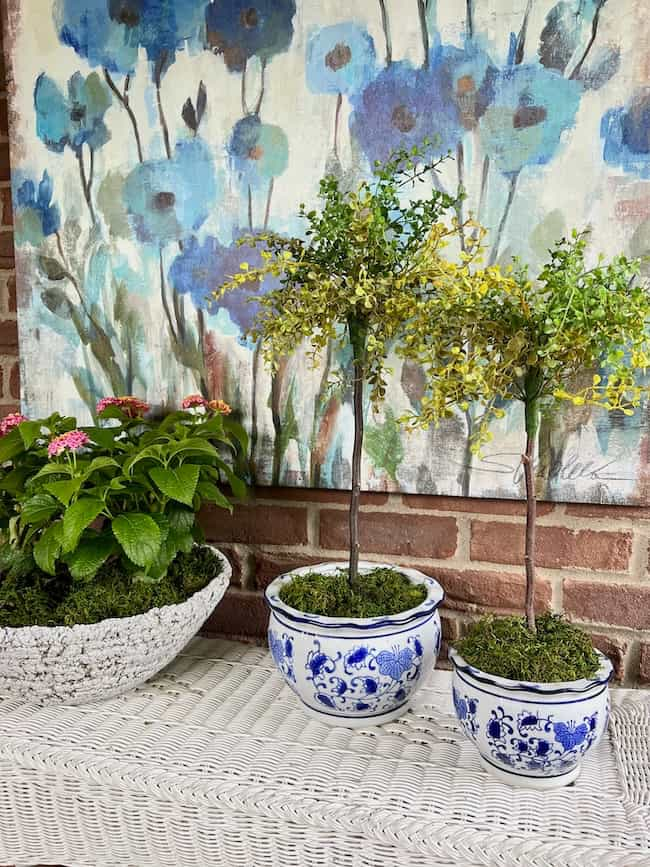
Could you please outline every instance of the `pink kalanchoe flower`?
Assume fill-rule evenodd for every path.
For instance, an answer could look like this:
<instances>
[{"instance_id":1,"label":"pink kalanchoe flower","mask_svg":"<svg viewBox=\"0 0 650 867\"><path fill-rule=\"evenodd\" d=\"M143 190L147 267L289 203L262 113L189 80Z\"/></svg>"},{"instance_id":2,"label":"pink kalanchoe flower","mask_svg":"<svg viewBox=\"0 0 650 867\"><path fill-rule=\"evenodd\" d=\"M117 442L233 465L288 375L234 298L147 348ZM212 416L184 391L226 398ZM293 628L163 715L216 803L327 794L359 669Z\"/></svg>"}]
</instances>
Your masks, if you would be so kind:
<instances>
[{"instance_id":1,"label":"pink kalanchoe flower","mask_svg":"<svg viewBox=\"0 0 650 867\"><path fill-rule=\"evenodd\" d=\"M182 409L188 409L198 407L207 407L208 402L202 395L198 394L193 394L184 398L181 405Z\"/></svg>"},{"instance_id":2,"label":"pink kalanchoe flower","mask_svg":"<svg viewBox=\"0 0 650 867\"><path fill-rule=\"evenodd\" d=\"M96 410L98 414L110 406L118 406L125 414L131 418L142 416L150 410L150 405L136 397L132 396L123 396L119 397L106 397L102 399L97 403Z\"/></svg>"},{"instance_id":3,"label":"pink kalanchoe flower","mask_svg":"<svg viewBox=\"0 0 650 867\"><path fill-rule=\"evenodd\" d=\"M48 456L51 458L59 455L66 450L75 452L90 443L90 439L83 431L77 430L72 430L56 437L48 444Z\"/></svg>"},{"instance_id":4,"label":"pink kalanchoe flower","mask_svg":"<svg viewBox=\"0 0 650 867\"><path fill-rule=\"evenodd\" d=\"M4 436L22 422L27 421L26 417L19 413L11 413L0 420L0 437Z\"/></svg>"}]
</instances>

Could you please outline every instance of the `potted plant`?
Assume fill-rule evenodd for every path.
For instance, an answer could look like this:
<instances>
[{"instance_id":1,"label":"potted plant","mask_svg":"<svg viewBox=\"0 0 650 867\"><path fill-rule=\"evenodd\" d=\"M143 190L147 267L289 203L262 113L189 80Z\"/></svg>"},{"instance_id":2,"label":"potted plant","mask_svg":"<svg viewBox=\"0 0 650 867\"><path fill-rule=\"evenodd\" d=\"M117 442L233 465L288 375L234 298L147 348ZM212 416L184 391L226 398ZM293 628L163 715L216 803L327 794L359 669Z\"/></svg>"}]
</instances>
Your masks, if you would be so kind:
<instances>
[{"instance_id":1,"label":"potted plant","mask_svg":"<svg viewBox=\"0 0 650 867\"><path fill-rule=\"evenodd\" d=\"M209 402L197 395L183 401L183 409L158 420L147 417L148 405L134 397L104 398L98 405L99 426L78 428L76 420L55 414L43 420L29 420L16 413L0 421L0 523L5 538L0 551L0 694L26 700L80 702L117 695L143 682L168 663L196 632L226 591L231 570L224 555L204 542L195 517L203 501L232 508L218 483L228 482L235 495L242 496L246 488L231 468L223 450L246 449L245 432L228 418L229 407L221 401Z\"/></svg>"},{"instance_id":2,"label":"potted plant","mask_svg":"<svg viewBox=\"0 0 650 867\"><path fill-rule=\"evenodd\" d=\"M512 400L522 405L525 433L522 461L526 495L525 566L525 617L484 618L474 624L449 653L453 668L453 694L456 713L465 733L477 746L486 769L506 783L544 788L567 785L579 775L581 757L600 740L607 724L610 661L594 649L589 635L562 617L548 612L535 616L536 445L542 409L562 400L631 415L643 396L641 377L650 363L650 299L647 288L635 282L640 263L619 255L606 263L601 257L593 267L586 265L586 236L577 233L557 243L535 281L516 260L512 274L464 285L448 285L420 303L414 317L414 333L405 353L421 360L427 373L429 392L421 417L410 419L415 425L435 422L471 399L480 401L484 411L475 434L477 445L489 439L488 421Z\"/></svg>"},{"instance_id":3,"label":"potted plant","mask_svg":"<svg viewBox=\"0 0 650 867\"><path fill-rule=\"evenodd\" d=\"M250 336L260 343L264 359L272 370L305 340L309 342L314 363L329 343L344 357L338 377L352 392L354 435L351 459L351 495L349 513L349 560L296 569L275 579L265 591L270 610L269 643L276 665L309 712L324 721L353 727L386 722L404 712L423 674L434 666L440 643L440 622L437 610L444 596L439 583L416 570L360 561L359 513L366 396L376 409L384 400L389 350L402 339L412 300L446 274L460 272L463 268L443 259L443 249L463 231L454 218L447 224L443 218L455 212L456 201L434 189L424 198L411 200L414 185L437 172L439 161L427 159L428 143L420 148L395 153L385 164L376 164L373 177L347 192L333 175L320 181L320 209L299 211L306 224L305 239L263 234L247 240L261 253L262 266L253 268L247 263L214 294L217 299L229 290L272 282L274 287L254 296L259 307Z\"/></svg>"}]
</instances>

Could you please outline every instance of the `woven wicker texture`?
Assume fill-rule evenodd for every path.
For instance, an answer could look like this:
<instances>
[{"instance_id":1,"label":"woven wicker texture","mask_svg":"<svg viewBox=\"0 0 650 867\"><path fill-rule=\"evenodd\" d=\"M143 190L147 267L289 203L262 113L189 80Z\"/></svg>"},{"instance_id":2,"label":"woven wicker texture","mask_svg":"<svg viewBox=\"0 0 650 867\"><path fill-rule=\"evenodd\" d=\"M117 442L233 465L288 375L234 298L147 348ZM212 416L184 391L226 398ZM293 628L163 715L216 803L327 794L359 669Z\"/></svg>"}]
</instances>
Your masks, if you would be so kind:
<instances>
[{"instance_id":1,"label":"woven wicker texture","mask_svg":"<svg viewBox=\"0 0 650 867\"><path fill-rule=\"evenodd\" d=\"M437 671L414 700L414 709L393 724L354 731L329 727L307 717L262 648L197 638L167 670L129 695L96 705L30 708L13 701L0 702L0 863L54 863L100 867L214 867L427 867L431 865L558 867L650 865L650 812L644 804L647 779L626 773L620 751L631 750L625 761L632 766L641 754L634 736L614 747L610 734L584 763L583 774L574 786L550 793L511 789L491 780L479 765L477 752L461 733L451 712L449 674ZM615 697L614 734L618 732L631 704L647 714L647 706L621 690Z\"/></svg>"}]
</instances>

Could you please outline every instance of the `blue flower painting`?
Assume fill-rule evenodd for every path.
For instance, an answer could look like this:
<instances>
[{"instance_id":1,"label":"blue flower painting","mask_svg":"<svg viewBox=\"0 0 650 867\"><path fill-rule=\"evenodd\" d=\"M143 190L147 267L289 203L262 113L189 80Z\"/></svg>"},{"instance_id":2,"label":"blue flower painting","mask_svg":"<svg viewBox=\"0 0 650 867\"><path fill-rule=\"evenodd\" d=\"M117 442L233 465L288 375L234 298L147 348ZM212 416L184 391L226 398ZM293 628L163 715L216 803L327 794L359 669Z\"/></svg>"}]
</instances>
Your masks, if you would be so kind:
<instances>
[{"instance_id":1,"label":"blue flower painting","mask_svg":"<svg viewBox=\"0 0 650 867\"><path fill-rule=\"evenodd\" d=\"M347 488L350 483L350 395L329 373L349 360L332 346L315 370L303 347L270 373L252 328L273 282L243 281L239 289L215 298L223 281L264 261L264 243L250 243L254 233L299 237L306 229L298 213L317 206L319 181L328 171L351 189L396 149L424 144L445 159L432 181L440 191L458 197L457 218L473 216L488 229L484 261L494 265L519 255L535 272L553 242L574 227L590 227L595 250L650 256L650 91L642 36L631 42L629 23L646 15L645 0L472 0L445 4L420 0L364 0L346 4L291 0L12 0L15 10L3 42L11 80L13 196L25 414L38 416L56 410L91 419L99 397L139 392L156 406L175 405L187 393L230 402L250 432L249 473L256 483ZM430 494L517 497L523 493L519 446L522 420L515 409L494 422L494 440L476 457L468 446L475 422L470 408L434 431L405 434L396 421L424 399L422 371L395 358L383 417L372 419L363 465L365 488ZM540 434L539 493L549 500L650 504L650 416L647 409L632 417L573 407L544 417ZM381 657L357 701L367 706L381 678L406 676L418 647ZM327 660L314 655L314 676L326 673ZM322 702L340 700L334 681ZM582 731L560 733L567 743Z\"/></svg>"}]
</instances>

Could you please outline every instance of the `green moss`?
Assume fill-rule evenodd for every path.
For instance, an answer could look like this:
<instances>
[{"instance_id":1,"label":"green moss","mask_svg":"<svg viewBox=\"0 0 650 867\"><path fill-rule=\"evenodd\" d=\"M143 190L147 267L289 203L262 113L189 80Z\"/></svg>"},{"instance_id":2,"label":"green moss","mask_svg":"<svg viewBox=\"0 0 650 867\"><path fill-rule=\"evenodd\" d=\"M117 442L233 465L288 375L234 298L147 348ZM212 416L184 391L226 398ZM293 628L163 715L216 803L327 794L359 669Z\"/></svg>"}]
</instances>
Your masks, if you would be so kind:
<instances>
[{"instance_id":1,"label":"green moss","mask_svg":"<svg viewBox=\"0 0 650 867\"><path fill-rule=\"evenodd\" d=\"M189 553L179 553L162 579L151 583L132 579L116 561L105 565L90 583L74 583L66 571L60 571L54 578L36 570L24 579L11 579L0 575L0 626L20 627L36 625L51 626L95 623L108 618L125 617L143 613L152 608L172 604L179 604L204 587L223 570L221 560L208 548L196 547Z\"/></svg>"},{"instance_id":2,"label":"green moss","mask_svg":"<svg viewBox=\"0 0 650 867\"><path fill-rule=\"evenodd\" d=\"M534 635L528 630L524 617L485 618L473 625L465 637L455 643L455 648L468 663L485 672L510 679L544 683L574 680L591 677L597 672L600 663L589 636L581 629L567 622L563 617L549 613L539 616L536 621L537 631Z\"/></svg>"},{"instance_id":3,"label":"green moss","mask_svg":"<svg viewBox=\"0 0 650 867\"><path fill-rule=\"evenodd\" d=\"M360 574L355 587L350 587L347 570L342 569L332 574L310 573L294 576L290 582L281 588L280 597L284 603L300 611L325 616L358 618L397 614L420 605L427 598L424 586L412 584L406 576L395 570L387 568L377 568Z\"/></svg>"}]
</instances>

